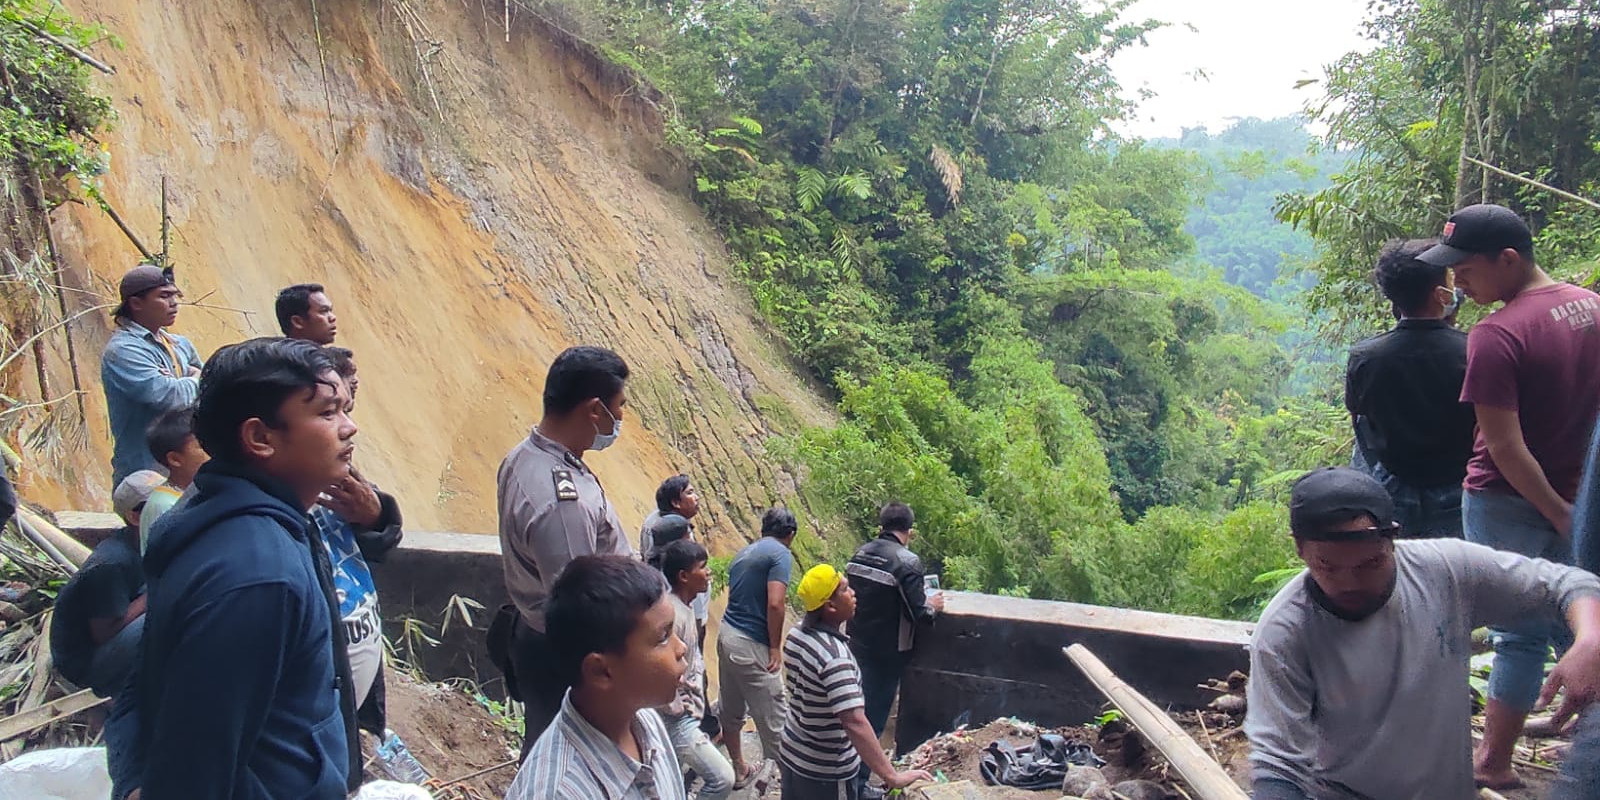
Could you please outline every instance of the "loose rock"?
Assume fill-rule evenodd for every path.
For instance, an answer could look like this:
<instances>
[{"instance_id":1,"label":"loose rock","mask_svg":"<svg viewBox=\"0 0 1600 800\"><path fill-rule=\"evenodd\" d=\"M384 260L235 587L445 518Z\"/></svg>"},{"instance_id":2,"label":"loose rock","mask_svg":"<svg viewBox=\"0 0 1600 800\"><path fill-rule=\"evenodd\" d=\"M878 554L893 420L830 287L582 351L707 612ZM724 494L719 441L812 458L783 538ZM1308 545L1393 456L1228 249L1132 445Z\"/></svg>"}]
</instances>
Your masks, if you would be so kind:
<instances>
[{"instance_id":1,"label":"loose rock","mask_svg":"<svg viewBox=\"0 0 1600 800\"><path fill-rule=\"evenodd\" d=\"M1209 705L1210 709L1233 715L1242 714L1246 709L1246 698L1236 694L1227 694L1215 698Z\"/></svg>"},{"instance_id":2,"label":"loose rock","mask_svg":"<svg viewBox=\"0 0 1600 800\"><path fill-rule=\"evenodd\" d=\"M1116 784L1112 789L1115 795L1132 800L1167 800L1168 796L1167 790L1159 784L1144 780L1131 780Z\"/></svg>"},{"instance_id":3,"label":"loose rock","mask_svg":"<svg viewBox=\"0 0 1600 800\"><path fill-rule=\"evenodd\" d=\"M1087 797L1091 789L1098 786L1109 786L1109 782L1099 768L1076 765L1069 765L1062 786L1062 790L1065 794L1082 797Z\"/></svg>"}]
</instances>

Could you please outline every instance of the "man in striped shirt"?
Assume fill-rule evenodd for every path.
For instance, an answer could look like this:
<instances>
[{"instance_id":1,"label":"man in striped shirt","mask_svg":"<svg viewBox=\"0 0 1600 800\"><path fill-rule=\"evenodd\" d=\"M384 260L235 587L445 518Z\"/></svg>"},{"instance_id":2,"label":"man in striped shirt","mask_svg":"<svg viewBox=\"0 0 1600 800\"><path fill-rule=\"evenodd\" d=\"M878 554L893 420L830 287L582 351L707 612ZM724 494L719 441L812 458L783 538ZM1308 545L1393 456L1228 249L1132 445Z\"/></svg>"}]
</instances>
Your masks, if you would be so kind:
<instances>
[{"instance_id":1,"label":"man in striped shirt","mask_svg":"<svg viewBox=\"0 0 1600 800\"><path fill-rule=\"evenodd\" d=\"M672 701L685 668L686 645L674 634L675 610L662 573L626 555L596 555L573 558L556 580L545 607L546 632L554 662L551 668L571 683L557 715L535 742L506 796L508 800L685 800L685 789L670 737L655 707Z\"/></svg>"},{"instance_id":2,"label":"man in striped shirt","mask_svg":"<svg viewBox=\"0 0 1600 800\"><path fill-rule=\"evenodd\" d=\"M897 771L882 750L865 715L859 669L840 628L855 615L855 596L849 585L834 567L824 564L810 568L799 583L798 593L806 615L802 623L787 635L783 655L788 691L787 710L779 754L783 800L858 800L864 787L857 774L863 761L891 789L903 788L918 780L933 780L925 770Z\"/></svg>"}]
</instances>

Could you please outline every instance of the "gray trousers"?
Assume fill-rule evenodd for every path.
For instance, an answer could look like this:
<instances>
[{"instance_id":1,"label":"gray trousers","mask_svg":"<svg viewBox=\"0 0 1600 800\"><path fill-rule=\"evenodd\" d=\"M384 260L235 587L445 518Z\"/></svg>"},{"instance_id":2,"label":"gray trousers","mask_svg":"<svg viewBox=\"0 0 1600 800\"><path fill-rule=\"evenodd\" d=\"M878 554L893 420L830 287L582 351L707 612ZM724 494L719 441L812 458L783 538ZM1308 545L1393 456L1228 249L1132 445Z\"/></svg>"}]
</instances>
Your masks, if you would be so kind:
<instances>
[{"instance_id":1,"label":"gray trousers","mask_svg":"<svg viewBox=\"0 0 1600 800\"><path fill-rule=\"evenodd\" d=\"M719 630L717 643L721 710L720 715L724 736L740 736L747 713L754 719L760 741L763 758L777 760L783 721L783 687L780 674L766 671L769 656L767 644L756 641L724 624ZM746 757L746 763L760 763Z\"/></svg>"}]
</instances>

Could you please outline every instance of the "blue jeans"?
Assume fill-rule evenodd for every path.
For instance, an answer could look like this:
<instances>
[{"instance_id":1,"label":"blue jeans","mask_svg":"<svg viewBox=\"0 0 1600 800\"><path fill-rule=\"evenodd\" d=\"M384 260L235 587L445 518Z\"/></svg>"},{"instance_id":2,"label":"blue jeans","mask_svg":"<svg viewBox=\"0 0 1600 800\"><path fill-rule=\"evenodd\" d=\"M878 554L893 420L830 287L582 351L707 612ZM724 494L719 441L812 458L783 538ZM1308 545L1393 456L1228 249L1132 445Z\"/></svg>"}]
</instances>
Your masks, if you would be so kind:
<instances>
[{"instance_id":1,"label":"blue jeans","mask_svg":"<svg viewBox=\"0 0 1600 800\"><path fill-rule=\"evenodd\" d=\"M1574 551L1574 564L1591 572L1600 571L1600 425L1597 425L1591 438L1582 479L1573 510L1572 540Z\"/></svg>"},{"instance_id":2,"label":"blue jeans","mask_svg":"<svg viewBox=\"0 0 1600 800\"><path fill-rule=\"evenodd\" d=\"M1548 796L1553 800L1584 800L1594 797L1595 787L1600 786L1600 707L1590 706L1580 714L1573 737L1571 750L1563 764L1561 773Z\"/></svg>"},{"instance_id":3,"label":"blue jeans","mask_svg":"<svg viewBox=\"0 0 1600 800\"><path fill-rule=\"evenodd\" d=\"M1489 679L1488 697L1517 709L1532 710L1544 681L1544 667L1553 644L1560 653L1572 644L1572 637L1563 620L1555 614L1545 613L1526 618L1511 626L1490 631L1496 655ZM1560 563L1571 563L1571 544L1556 531L1531 503L1516 495L1464 490L1462 504L1465 533L1468 541L1534 558Z\"/></svg>"},{"instance_id":4,"label":"blue jeans","mask_svg":"<svg viewBox=\"0 0 1600 800\"><path fill-rule=\"evenodd\" d=\"M1400 523L1402 536L1410 538L1463 538L1462 504L1462 492L1459 483L1433 487L1415 487L1392 473L1381 463L1367 463L1358 446L1352 458L1352 466L1366 472L1383 485L1395 504L1396 521Z\"/></svg>"},{"instance_id":5,"label":"blue jeans","mask_svg":"<svg viewBox=\"0 0 1600 800\"><path fill-rule=\"evenodd\" d=\"M673 718L662 715L681 768L693 770L704 783L696 796L697 800L723 800L731 794L735 778L732 766L728 758L719 751L700 727L700 719L688 714Z\"/></svg>"},{"instance_id":6,"label":"blue jeans","mask_svg":"<svg viewBox=\"0 0 1600 800\"><path fill-rule=\"evenodd\" d=\"M132 680L139 661L142 638L146 617L143 613L132 620L110 639L96 648L91 658L87 680L97 695L104 697L114 696Z\"/></svg>"}]
</instances>

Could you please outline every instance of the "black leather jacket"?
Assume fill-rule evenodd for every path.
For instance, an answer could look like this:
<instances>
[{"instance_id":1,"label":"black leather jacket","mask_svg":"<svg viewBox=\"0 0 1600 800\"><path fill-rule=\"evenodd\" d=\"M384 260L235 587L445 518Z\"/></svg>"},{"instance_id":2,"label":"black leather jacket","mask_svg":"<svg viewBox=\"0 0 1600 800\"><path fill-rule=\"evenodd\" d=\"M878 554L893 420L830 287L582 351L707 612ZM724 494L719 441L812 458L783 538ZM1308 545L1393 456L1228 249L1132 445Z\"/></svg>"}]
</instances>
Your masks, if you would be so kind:
<instances>
[{"instance_id":1,"label":"black leather jacket","mask_svg":"<svg viewBox=\"0 0 1600 800\"><path fill-rule=\"evenodd\" d=\"M847 565L846 574L857 599L856 615L847 626L852 649L859 653L886 655L911 651L918 622L932 622L936 612L927 604L924 585L924 568L918 556L902 544L894 534L885 532L880 537L861 546Z\"/></svg>"}]
</instances>

